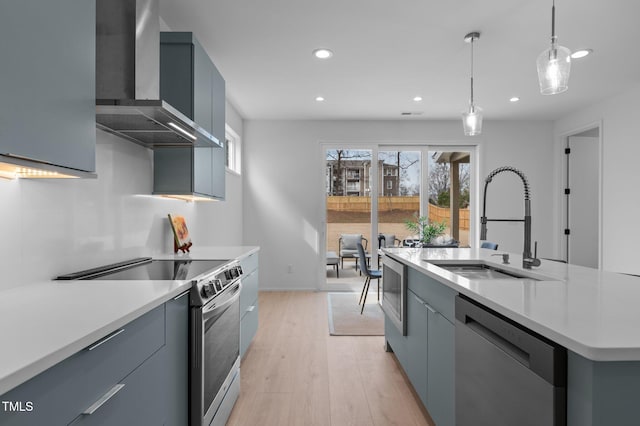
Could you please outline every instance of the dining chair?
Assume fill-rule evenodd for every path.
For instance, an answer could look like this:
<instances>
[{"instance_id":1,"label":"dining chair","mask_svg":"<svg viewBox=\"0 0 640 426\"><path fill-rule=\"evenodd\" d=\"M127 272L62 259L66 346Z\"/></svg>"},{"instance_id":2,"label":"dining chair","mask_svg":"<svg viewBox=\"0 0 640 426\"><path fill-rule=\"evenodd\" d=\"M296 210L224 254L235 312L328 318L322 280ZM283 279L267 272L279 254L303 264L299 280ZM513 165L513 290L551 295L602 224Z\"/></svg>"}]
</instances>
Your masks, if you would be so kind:
<instances>
[{"instance_id":1,"label":"dining chair","mask_svg":"<svg viewBox=\"0 0 640 426\"><path fill-rule=\"evenodd\" d=\"M480 247L489 249L496 250L498 249L498 244L496 243L485 241L483 242L482 242Z\"/></svg>"},{"instance_id":2,"label":"dining chair","mask_svg":"<svg viewBox=\"0 0 640 426\"><path fill-rule=\"evenodd\" d=\"M357 243L357 247L358 253L360 260L360 269L366 276L361 295L359 302L362 305L361 310L361 315L362 315L366 303L366 299L369 289L371 279L378 279L378 301L380 298L380 281L379 281L382 276L382 271L378 270L371 270L367 264L365 252L364 248L361 243Z\"/></svg>"},{"instance_id":3,"label":"dining chair","mask_svg":"<svg viewBox=\"0 0 640 426\"><path fill-rule=\"evenodd\" d=\"M383 233L379 233L378 238L379 248L385 248L398 247L400 246L402 242L397 238L396 238L395 234Z\"/></svg>"},{"instance_id":4,"label":"dining chair","mask_svg":"<svg viewBox=\"0 0 640 426\"><path fill-rule=\"evenodd\" d=\"M341 263L341 267L344 268L344 258L352 259L356 258L358 253L357 249L356 244L361 244L363 241L364 243L365 250L369 241L361 234L341 234L339 240L339 255Z\"/></svg>"}]
</instances>

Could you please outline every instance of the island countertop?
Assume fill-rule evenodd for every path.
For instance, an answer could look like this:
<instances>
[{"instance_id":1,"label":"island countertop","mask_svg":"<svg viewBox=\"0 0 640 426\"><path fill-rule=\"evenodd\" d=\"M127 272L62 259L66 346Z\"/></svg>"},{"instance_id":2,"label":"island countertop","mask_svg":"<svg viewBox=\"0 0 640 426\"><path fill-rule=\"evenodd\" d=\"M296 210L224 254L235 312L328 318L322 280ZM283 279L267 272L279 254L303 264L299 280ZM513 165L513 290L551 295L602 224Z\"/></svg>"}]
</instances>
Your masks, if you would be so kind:
<instances>
[{"instance_id":1,"label":"island countertop","mask_svg":"<svg viewBox=\"0 0 640 426\"><path fill-rule=\"evenodd\" d=\"M541 265L530 270L522 269L522 255L510 254L510 264L504 265L500 256L493 256L504 252L485 249L430 248L424 249L400 248L383 249L386 255L407 265L459 292L588 359L595 361L640 361L640 278L611 272L546 260L542 260ZM492 280L464 278L433 263L472 263L477 261L518 274L533 276L537 279L508 279Z\"/></svg>"}]
</instances>

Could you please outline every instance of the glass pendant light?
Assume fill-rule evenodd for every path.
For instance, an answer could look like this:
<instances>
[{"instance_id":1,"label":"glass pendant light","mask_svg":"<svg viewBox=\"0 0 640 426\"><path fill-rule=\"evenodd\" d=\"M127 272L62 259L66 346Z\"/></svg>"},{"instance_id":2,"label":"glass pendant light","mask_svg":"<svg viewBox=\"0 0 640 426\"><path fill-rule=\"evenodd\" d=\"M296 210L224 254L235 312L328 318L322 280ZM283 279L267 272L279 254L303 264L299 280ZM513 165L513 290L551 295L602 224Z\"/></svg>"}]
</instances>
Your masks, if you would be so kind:
<instances>
[{"instance_id":1,"label":"glass pendant light","mask_svg":"<svg viewBox=\"0 0 640 426\"><path fill-rule=\"evenodd\" d=\"M571 63L571 53L569 49L557 44L557 37L555 34L555 1L553 1L552 10L552 24L551 47L540 54L537 59L537 68L540 90L543 95L551 95L561 93L567 90Z\"/></svg>"},{"instance_id":2,"label":"glass pendant light","mask_svg":"<svg viewBox=\"0 0 640 426\"><path fill-rule=\"evenodd\" d=\"M481 37L479 32L473 32L466 35L464 41L471 44L471 77L470 81L471 85L470 98L468 110L463 112L462 115L464 134L468 136L480 135L482 128L482 109L474 104L473 89L473 42Z\"/></svg>"}]
</instances>

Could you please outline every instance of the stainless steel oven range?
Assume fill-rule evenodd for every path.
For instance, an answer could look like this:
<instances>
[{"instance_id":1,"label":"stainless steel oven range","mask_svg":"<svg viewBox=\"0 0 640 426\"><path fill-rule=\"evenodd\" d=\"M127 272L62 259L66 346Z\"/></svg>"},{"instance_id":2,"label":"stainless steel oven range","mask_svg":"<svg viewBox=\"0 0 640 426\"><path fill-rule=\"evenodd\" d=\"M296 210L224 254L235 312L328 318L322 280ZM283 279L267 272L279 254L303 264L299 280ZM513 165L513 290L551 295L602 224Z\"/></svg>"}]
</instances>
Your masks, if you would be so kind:
<instances>
[{"instance_id":1,"label":"stainless steel oven range","mask_svg":"<svg viewBox=\"0 0 640 426\"><path fill-rule=\"evenodd\" d=\"M223 426L227 420L240 391L240 366L239 349L240 317L239 298L242 286L241 282L242 270L237 262L232 262L220 270L204 276L192 286L191 293L190 361L191 367L191 426L208 425Z\"/></svg>"},{"instance_id":2,"label":"stainless steel oven range","mask_svg":"<svg viewBox=\"0 0 640 426\"><path fill-rule=\"evenodd\" d=\"M239 394L240 382L240 361L239 357L240 323L239 297L241 290L242 269L237 261L219 260L153 260L149 258L139 258L61 276L57 280L190 280L192 284L190 291L190 337L189 360L190 390L189 394L190 406L190 426L224 425Z\"/></svg>"}]
</instances>

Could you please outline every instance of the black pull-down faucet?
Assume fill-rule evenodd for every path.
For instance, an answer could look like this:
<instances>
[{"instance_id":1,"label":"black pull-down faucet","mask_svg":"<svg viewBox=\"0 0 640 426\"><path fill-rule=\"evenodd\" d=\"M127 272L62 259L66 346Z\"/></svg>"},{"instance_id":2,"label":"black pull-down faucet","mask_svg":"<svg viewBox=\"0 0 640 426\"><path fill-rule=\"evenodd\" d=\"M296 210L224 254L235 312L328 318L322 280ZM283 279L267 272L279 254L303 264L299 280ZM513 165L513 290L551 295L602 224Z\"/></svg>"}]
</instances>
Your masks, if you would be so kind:
<instances>
[{"instance_id":1,"label":"black pull-down faucet","mask_svg":"<svg viewBox=\"0 0 640 426\"><path fill-rule=\"evenodd\" d=\"M488 221L517 222L524 221L524 239L523 262L522 267L530 270L532 266L540 266L540 261L537 257L537 241L535 244L535 252L532 257L531 248L531 221L530 192L529 185L526 177L523 172L513 167L505 166L494 170L486 177L483 195L483 213L481 219L481 240L486 240L487 229L486 225ZM509 171L518 175L523 182L524 188L525 214L523 219L488 219L486 216L486 194L488 185L496 175L505 171Z\"/></svg>"}]
</instances>

